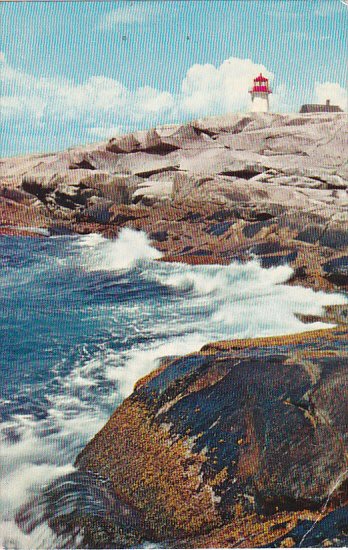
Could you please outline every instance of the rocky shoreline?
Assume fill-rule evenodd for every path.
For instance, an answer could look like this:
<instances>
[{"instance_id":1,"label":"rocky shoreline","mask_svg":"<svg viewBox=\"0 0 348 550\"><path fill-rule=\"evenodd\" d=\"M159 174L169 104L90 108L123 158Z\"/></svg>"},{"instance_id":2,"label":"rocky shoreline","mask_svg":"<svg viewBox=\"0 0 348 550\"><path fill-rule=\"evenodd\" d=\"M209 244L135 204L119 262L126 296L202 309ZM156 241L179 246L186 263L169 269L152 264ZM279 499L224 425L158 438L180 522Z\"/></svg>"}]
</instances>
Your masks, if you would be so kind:
<instances>
[{"instance_id":1,"label":"rocky shoreline","mask_svg":"<svg viewBox=\"0 0 348 550\"><path fill-rule=\"evenodd\" d=\"M188 125L164 127L136 133L91 146L71 149L57 154L37 155L3 160L1 164L0 191L1 233L22 232L18 228L38 227L48 229L51 234L98 232L114 238L122 226L145 230L155 246L164 253L164 260L191 263L228 263L234 260L245 261L257 255L264 267L286 263L295 268L293 283L328 290L348 290L347 183L348 171L344 146L347 126L346 114L315 113L311 115L278 115L274 114L230 115L195 121Z\"/></svg>"},{"instance_id":2,"label":"rocky shoreline","mask_svg":"<svg viewBox=\"0 0 348 550\"><path fill-rule=\"evenodd\" d=\"M347 414L345 408L348 387L347 306L328 307L325 318L339 327L289 336L213 343L186 357L164 359L159 369L137 383L134 393L116 410L111 419L79 455L76 464L80 472L97 475L110 484L116 496L136 510L144 520L125 531L101 522L97 525L86 518L79 518L89 547L126 547L151 539L169 547L343 546L348 543L347 481L348 469ZM308 115L230 115L195 121L187 125L158 128L112 139L104 143L47 155L35 155L2 161L0 184L0 234L38 236L31 228L45 229L51 235L98 232L113 239L124 226L145 231L155 247L163 253L161 260L198 264L246 261L257 257L263 267L291 264L294 272L290 283L319 290L344 292L348 290L348 224L347 207L348 167L345 153L347 114L316 113Z\"/></svg>"}]
</instances>

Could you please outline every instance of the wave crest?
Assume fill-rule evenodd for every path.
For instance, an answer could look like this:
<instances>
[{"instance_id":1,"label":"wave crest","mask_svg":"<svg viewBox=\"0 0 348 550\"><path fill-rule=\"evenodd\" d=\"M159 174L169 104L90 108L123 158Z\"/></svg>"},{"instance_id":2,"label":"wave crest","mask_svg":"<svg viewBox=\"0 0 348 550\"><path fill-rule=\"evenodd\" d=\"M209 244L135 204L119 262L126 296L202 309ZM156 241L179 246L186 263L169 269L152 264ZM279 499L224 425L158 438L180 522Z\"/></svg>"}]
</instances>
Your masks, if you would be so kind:
<instances>
[{"instance_id":1,"label":"wave crest","mask_svg":"<svg viewBox=\"0 0 348 550\"><path fill-rule=\"evenodd\" d=\"M79 238L76 245L81 248L82 263L85 269L89 271L111 271L128 269L135 266L139 260L152 260L159 259L163 254L151 246L151 242L145 232L124 228L120 232L116 240L110 240L98 234L90 234Z\"/></svg>"}]
</instances>

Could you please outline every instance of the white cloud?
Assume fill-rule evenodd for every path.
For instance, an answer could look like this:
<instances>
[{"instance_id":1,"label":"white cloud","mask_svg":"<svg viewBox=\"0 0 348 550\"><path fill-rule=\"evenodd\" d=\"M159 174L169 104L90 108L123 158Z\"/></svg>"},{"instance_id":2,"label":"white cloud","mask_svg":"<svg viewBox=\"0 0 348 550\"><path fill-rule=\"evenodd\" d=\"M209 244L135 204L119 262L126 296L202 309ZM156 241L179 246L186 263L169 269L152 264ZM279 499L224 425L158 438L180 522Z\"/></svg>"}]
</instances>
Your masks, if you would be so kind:
<instances>
[{"instance_id":1,"label":"white cloud","mask_svg":"<svg viewBox=\"0 0 348 550\"><path fill-rule=\"evenodd\" d=\"M134 100L135 102L143 112L150 112L167 111L174 107L174 99L173 95L168 92L161 92L154 89L150 87L144 87L137 90L134 95Z\"/></svg>"},{"instance_id":2,"label":"white cloud","mask_svg":"<svg viewBox=\"0 0 348 550\"><path fill-rule=\"evenodd\" d=\"M0 108L1 116L6 117L17 117L22 115L25 116L29 115L30 116L38 119L42 117L46 106L46 103L38 97L20 96L4 96L0 98Z\"/></svg>"},{"instance_id":3,"label":"white cloud","mask_svg":"<svg viewBox=\"0 0 348 550\"><path fill-rule=\"evenodd\" d=\"M180 102L183 110L190 113L199 112L204 112L211 113L238 110L246 110L250 104L250 99L248 91L254 77L261 72L266 76L270 78L274 75L268 71L265 66L253 63L250 59L230 58L222 63L218 68L213 65L200 65L196 64L189 69L182 83L182 96Z\"/></svg>"},{"instance_id":4,"label":"white cloud","mask_svg":"<svg viewBox=\"0 0 348 550\"><path fill-rule=\"evenodd\" d=\"M187 121L198 116L221 114L228 112L249 110L251 102L248 90L252 83L252 79L260 72L269 77L273 76L265 66L253 63L250 59L229 58L219 66L194 64L187 72L177 94L147 86L132 90L126 87L118 80L101 76L92 76L82 83L77 84L71 81L55 78L37 78L13 68L5 63L2 71L3 95L1 110L1 121L5 126L9 142L14 139L9 137L14 128L21 129L22 139L16 132L16 140L21 139L22 143L27 143L29 139L43 147L49 135L53 144L82 143L91 137L105 139L111 135L152 127L161 124ZM274 110L284 109L284 97L288 98L287 89L278 85L278 90L273 94L271 106Z\"/></svg>"},{"instance_id":5,"label":"white cloud","mask_svg":"<svg viewBox=\"0 0 348 550\"><path fill-rule=\"evenodd\" d=\"M119 25L126 24L130 25L133 24L142 23L159 14L159 2L153 2L146 0L148 1L133 1L122 4L108 13L101 21L100 28L107 29L111 29Z\"/></svg>"},{"instance_id":6,"label":"white cloud","mask_svg":"<svg viewBox=\"0 0 348 550\"><path fill-rule=\"evenodd\" d=\"M338 83L328 82L323 83L315 83L315 100L319 103L325 103L326 99L330 99L331 104L340 106L343 110L347 110L347 93L346 89L342 88Z\"/></svg>"},{"instance_id":7,"label":"white cloud","mask_svg":"<svg viewBox=\"0 0 348 550\"><path fill-rule=\"evenodd\" d=\"M127 90L121 83L113 79L107 78L100 76L94 76L89 78L86 82L80 85L75 85L68 83L63 86L57 86L55 93L57 103L48 107L66 112L71 118L80 114L99 111L104 112L114 108L123 108L126 102Z\"/></svg>"},{"instance_id":8,"label":"white cloud","mask_svg":"<svg viewBox=\"0 0 348 550\"><path fill-rule=\"evenodd\" d=\"M62 81L56 78L37 78L17 70L5 64L2 74L4 85L3 116L14 116L22 114L38 117L60 117L65 120L69 120L85 117L89 127L99 127L98 117L111 118L112 126L124 125L126 118L135 123L152 117L154 122L163 115L169 120L176 116L188 117L204 113L208 114L221 113L228 111L247 109L250 104L248 90L255 75L262 71L266 76L273 76L263 65L256 64L248 59L229 58L218 67L209 64L203 65L195 64L187 72L181 86L181 92L175 95L169 92L156 89L149 86L141 87L134 91L127 88L119 81L101 76L93 76L81 84L75 84L69 81Z\"/></svg>"},{"instance_id":9,"label":"white cloud","mask_svg":"<svg viewBox=\"0 0 348 550\"><path fill-rule=\"evenodd\" d=\"M70 120L85 117L87 122L92 122L100 117L114 117L116 122L127 117L138 120L149 113L161 113L172 108L174 100L172 95L168 92L163 92L147 86L139 88L135 91L129 90L119 81L101 76L95 76L91 77L83 83L77 85L71 82L54 79L36 79L31 76L6 66L2 74L5 95L2 101L2 116L7 117L18 116L25 113L30 116L41 117L60 117L65 120Z\"/></svg>"}]
</instances>

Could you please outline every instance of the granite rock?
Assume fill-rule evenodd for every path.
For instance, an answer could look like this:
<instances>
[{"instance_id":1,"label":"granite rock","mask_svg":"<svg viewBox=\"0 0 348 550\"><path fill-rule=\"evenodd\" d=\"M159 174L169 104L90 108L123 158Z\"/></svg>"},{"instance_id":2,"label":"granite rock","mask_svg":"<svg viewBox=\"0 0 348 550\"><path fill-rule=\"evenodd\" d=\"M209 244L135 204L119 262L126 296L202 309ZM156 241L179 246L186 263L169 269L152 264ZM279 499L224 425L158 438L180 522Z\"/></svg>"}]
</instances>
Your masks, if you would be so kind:
<instances>
[{"instance_id":1,"label":"granite rock","mask_svg":"<svg viewBox=\"0 0 348 550\"><path fill-rule=\"evenodd\" d=\"M264 517L277 521L277 514L283 513L294 519L299 511L313 513L338 508L347 501L347 462L348 436L347 415L343 406L348 382L348 343L346 327L296 335L220 342L202 347L200 352L164 362L161 367L137 383L134 393L117 409L108 422L79 455L76 464L80 471L96 473L110 483L115 493L141 511L147 524L153 526L158 540L175 539L178 547L186 547L179 541L204 536L228 524L233 528L241 514L261 525ZM264 541L277 540L277 531L265 533Z\"/></svg>"}]
</instances>

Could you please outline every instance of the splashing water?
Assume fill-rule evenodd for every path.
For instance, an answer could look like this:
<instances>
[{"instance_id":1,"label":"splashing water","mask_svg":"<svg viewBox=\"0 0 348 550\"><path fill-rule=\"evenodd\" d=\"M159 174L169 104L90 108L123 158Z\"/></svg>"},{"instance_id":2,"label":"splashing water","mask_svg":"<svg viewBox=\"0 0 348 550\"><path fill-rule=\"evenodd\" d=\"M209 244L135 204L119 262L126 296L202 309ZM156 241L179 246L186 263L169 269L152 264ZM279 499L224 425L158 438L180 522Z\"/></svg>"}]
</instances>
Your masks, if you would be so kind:
<instances>
[{"instance_id":1,"label":"splashing water","mask_svg":"<svg viewBox=\"0 0 348 550\"><path fill-rule=\"evenodd\" d=\"M160 253L153 248L145 234L125 229L116 241L109 241L98 235L79 237L35 238L1 237L2 266L0 271L1 345L3 390L1 401L3 420L1 431L1 458L3 470L0 492L2 523L0 540L3 548L26 548L79 547L81 540L79 533L59 538L52 530L46 512L39 511L43 519L27 534L15 523L20 506L34 500L44 486L55 480L61 490L62 507L79 501L67 490L80 484L59 482L74 474L73 461L80 450L103 425L121 400L131 393L135 382L156 367L161 356L183 354L195 351L208 342L223 339L292 333L328 326L322 323L303 324L294 313L320 315L324 305L347 303L345 297L285 285L293 271L287 265L265 270L255 261L244 264L234 263L228 266L192 266L159 262Z\"/></svg>"},{"instance_id":2,"label":"splashing water","mask_svg":"<svg viewBox=\"0 0 348 550\"><path fill-rule=\"evenodd\" d=\"M138 260L153 260L161 258L161 253L152 247L148 238L144 232L137 232L128 228L124 228L120 233L119 237L115 242L104 238L98 234L90 234L82 237L78 240L77 245L85 249L80 258L85 268L91 271L111 271L124 269L128 269L134 266Z\"/></svg>"}]
</instances>

